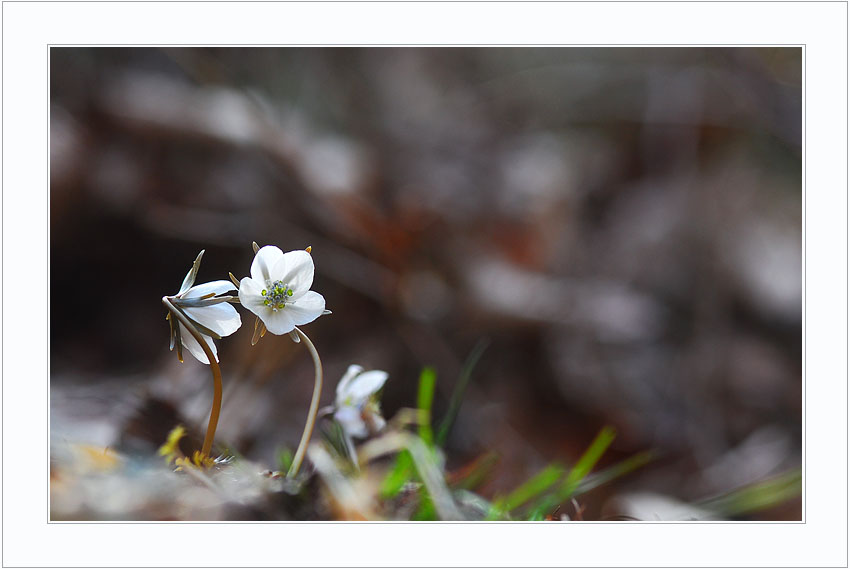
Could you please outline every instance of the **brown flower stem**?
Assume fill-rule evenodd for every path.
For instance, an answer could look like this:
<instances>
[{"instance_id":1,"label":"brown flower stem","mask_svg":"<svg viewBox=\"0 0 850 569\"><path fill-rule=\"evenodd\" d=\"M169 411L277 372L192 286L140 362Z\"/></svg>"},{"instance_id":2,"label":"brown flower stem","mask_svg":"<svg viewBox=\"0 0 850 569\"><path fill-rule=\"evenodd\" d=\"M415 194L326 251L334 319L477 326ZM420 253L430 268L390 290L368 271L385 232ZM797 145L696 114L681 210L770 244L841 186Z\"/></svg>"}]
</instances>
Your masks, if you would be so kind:
<instances>
[{"instance_id":1,"label":"brown flower stem","mask_svg":"<svg viewBox=\"0 0 850 569\"><path fill-rule=\"evenodd\" d=\"M323 376L321 360L315 347L307 335L303 333L297 326L295 330L304 342L314 361L315 373L314 389L311 404L308 413L307 421L297 450L289 470L287 474L287 478L292 478L297 474L307 450L315 424L318 411L322 388Z\"/></svg>"},{"instance_id":2,"label":"brown flower stem","mask_svg":"<svg viewBox=\"0 0 850 569\"><path fill-rule=\"evenodd\" d=\"M178 319L181 324L188 330L200 345L208 359L214 382L214 390L213 401L207 430L202 449L202 453L204 457L210 457L213 443L221 408L222 400L222 378L219 364L215 356L200 333L184 314L173 305L168 296L162 298L162 302L172 315Z\"/></svg>"}]
</instances>

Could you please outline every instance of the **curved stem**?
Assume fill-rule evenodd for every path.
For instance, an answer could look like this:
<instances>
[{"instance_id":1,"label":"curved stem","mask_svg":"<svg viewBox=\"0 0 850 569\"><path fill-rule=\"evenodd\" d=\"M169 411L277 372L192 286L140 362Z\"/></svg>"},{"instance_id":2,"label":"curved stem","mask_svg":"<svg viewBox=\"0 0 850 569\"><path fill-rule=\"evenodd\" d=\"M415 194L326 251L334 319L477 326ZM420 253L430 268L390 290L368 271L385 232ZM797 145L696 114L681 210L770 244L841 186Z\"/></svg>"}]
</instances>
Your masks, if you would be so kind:
<instances>
[{"instance_id":1,"label":"curved stem","mask_svg":"<svg viewBox=\"0 0 850 569\"><path fill-rule=\"evenodd\" d=\"M214 382L214 393L212 406L207 430L202 449L202 453L204 457L210 457L216 429L220 413L222 400L222 378L219 364L215 356L212 352L202 335L197 330L193 324L171 302L168 297L163 297L162 302L166 307L192 335L200 345L208 359Z\"/></svg>"},{"instance_id":2,"label":"curved stem","mask_svg":"<svg viewBox=\"0 0 850 569\"><path fill-rule=\"evenodd\" d=\"M292 478L297 474L302 462L314 428L318 411L322 388L323 374L321 361L315 347L307 335L303 333L297 326L295 330L306 345L314 361L315 373L315 379L312 399L308 414L307 421L297 450L289 470L287 474L287 478Z\"/></svg>"}]
</instances>

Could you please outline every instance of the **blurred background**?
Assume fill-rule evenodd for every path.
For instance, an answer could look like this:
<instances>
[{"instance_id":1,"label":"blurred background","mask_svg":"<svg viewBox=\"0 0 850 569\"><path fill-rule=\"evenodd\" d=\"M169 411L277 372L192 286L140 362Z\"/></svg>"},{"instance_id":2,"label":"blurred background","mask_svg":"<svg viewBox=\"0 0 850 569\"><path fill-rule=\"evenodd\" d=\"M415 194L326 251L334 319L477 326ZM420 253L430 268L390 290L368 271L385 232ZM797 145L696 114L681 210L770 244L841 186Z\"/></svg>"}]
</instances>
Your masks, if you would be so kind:
<instances>
[{"instance_id":1,"label":"blurred background","mask_svg":"<svg viewBox=\"0 0 850 569\"><path fill-rule=\"evenodd\" d=\"M316 269L314 286L334 313L304 327L323 357L326 381L322 404L332 403L335 384L351 362L390 373L381 402L386 417L415 404L418 373L427 364L438 372L435 416L443 415L465 362L474 349L483 349L445 451L449 473L493 450L501 458L481 494L489 497L511 489L552 461L574 463L602 426L611 424L619 434L601 466L649 449L658 457L646 467L583 498L587 519L618 515L651 518L666 503L694 503L801 467L802 423L801 243L802 105L800 48L51 48L50 152L51 436L53 462L67 443L82 443L151 456L179 421L201 438L212 395L208 368L190 357L181 365L170 351L162 295L176 293L198 251L206 250L197 282L249 275L253 241L290 250L312 245ZM242 309L243 328L218 344L226 388L217 440L273 470L280 450L297 446L312 391L312 362L303 347L270 334L252 348L253 316ZM800 498L741 515L739 519L800 520Z\"/></svg>"}]
</instances>

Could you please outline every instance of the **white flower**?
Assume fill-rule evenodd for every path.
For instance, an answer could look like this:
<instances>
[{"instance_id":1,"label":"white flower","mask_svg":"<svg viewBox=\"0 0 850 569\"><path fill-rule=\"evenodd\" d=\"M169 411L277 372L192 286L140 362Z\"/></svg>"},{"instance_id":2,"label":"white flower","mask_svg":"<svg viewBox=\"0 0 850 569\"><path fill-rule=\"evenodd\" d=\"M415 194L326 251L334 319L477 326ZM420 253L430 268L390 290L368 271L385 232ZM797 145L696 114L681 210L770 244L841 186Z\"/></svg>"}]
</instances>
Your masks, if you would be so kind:
<instances>
[{"instance_id":1,"label":"white flower","mask_svg":"<svg viewBox=\"0 0 850 569\"><path fill-rule=\"evenodd\" d=\"M387 372L377 370L364 372L362 367L357 365L351 365L337 385L334 418L343 428L348 437L366 438L370 432L376 432L382 429L386 423L381 415L377 400L374 396L383 386L388 378Z\"/></svg>"},{"instance_id":2,"label":"white flower","mask_svg":"<svg viewBox=\"0 0 850 569\"><path fill-rule=\"evenodd\" d=\"M193 323L209 347L218 362L217 351L213 338L219 339L235 332L241 325L241 319L237 311L228 301L235 297L225 294L237 289L230 281L220 280L193 286L204 251L201 251L183 282L179 292L175 296L169 297L170 302ZM170 312L167 317L171 326L171 350L178 343L178 355L182 362L182 352L180 345L185 346L193 356L203 363L209 364L209 360L201 346L191 333Z\"/></svg>"},{"instance_id":3,"label":"white flower","mask_svg":"<svg viewBox=\"0 0 850 569\"><path fill-rule=\"evenodd\" d=\"M314 273L314 264L310 253L304 250L300 250L283 253L279 248L272 246L264 246L257 251L251 267L251 276L241 279L238 293L241 304L260 318L267 329L274 334L281 335L293 331L295 327L311 322L325 312L325 298L318 293L309 290L312 284Z\"/></svg>"}]
</instances>

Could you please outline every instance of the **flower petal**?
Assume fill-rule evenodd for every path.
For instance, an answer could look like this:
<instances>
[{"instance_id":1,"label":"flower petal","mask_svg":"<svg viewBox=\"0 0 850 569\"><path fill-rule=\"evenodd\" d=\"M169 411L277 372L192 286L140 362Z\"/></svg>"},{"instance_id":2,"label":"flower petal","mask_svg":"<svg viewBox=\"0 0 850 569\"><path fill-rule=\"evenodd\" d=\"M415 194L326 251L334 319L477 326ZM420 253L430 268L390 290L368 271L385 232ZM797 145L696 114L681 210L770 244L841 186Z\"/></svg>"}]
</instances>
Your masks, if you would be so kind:
<instances>
[{"instance_id":1,"label":"flower petal","mask_svg":"<svg viewBox=\"0 0 850 569\"><path fill-rule=\"evenodd\" d=\"M361 373L350 384L347 389L347 396L351 398L353 404L357 405L367 400L382 387L388 378L388 373L383 371L375 370Z\"/></svg>"},{"instance_id":2,"label":"flower petal","mask_svg":"<svg viewBox=\"0 0 850 569\"><path fill-rule=\"evenodd\" d=\"M287 312L294 323L294 325L299 326L311 322L323 314L325 306L325 300L322 295L313 291L306 291L299 298L286 304L282 312Z\"/></svg>"},{"instance_id":3,"label":"flower petal","mask_svg":"<svg viewBox=\"0 0 850 569\"><path fill-rule=\"evenodd\" d=\"M350 383L356 376L363 372L363 368L360 366L355 364L351 364L337 385L336 392L336 407L342 407L347 396L347 390Z\"/></svg>"},{"instance_id":4,"label":"flower petal","mask_svg":"<svg viewBox=\"0 0 850 569\"><path fill-rule=\"evenodd\" d=\"M241 280L238 294L240 302L244 307L248 309L256 315L263 318L269 308L263 304L264 297L262 295L262 289L266 286L262 281L258 281L250 277L246 277Z\"/></svg>"},{"instance_id":5,"label":"flower petal","mask_svg":"<svg viewBox=\"0 0 850 569\"><path fill-rule=\"evenodd\" d=\"M183 308L184 312L193 320L221 336L227 336L238 330L241 325L241 320L240 316L234 307L228 303L221 303L216 305L194 308Z\"/></svg>"},{"instance_id":6,"label":"flower petal","mask_svg":"<svg viewBox=\"0 0 850 569\"><path fill-rule=\"evenodd\" d=\"M304 293L309 290L312 284L314 276L314 263L311 255L302 249L285 253L272 267L271 276L273 281L279 280L288 285L293 291L292 299L296 300Z\"/></svg>"},{"instance_id":7,"label":"flower petal","mask_svg":"<svg viewBox=\"0 0 850 569\"><path fill-rule=\"evenodd\" d=\"M232 282L224 280L218 280L194 286L189 289L182 294L180 298L198 298L213 294L217 296L225 294L236 289Z\"/></svg>"},{"instance_id":8,"label":"flower petal","mask_svg":"<svg viewBox=\"0 0 850 569\"><path fill-rule=\"evenodd\" d=\"M278 335L286 334L294 329L297 324L292 320L291 312L288 307L275 311L267 307L263 307L263 312L258 314L269 332Z\"/></svg>"},{"instance_id":9,"label":"flower petal","mask_svg":"<svg viewBox=\"0 0 850 569\"><path fill-rule=\"evenodd\" d=\"M334 414L334 418L343 428L348 435L352 437L364 438L368 436L368 429L360 414L359 410L353 407L346 406L337 410Z\"/></svg>"},{"instance_id":10,"label":"flower petal","mask_svg":"<svg viewBox=\"0 0 850 569\"><path fill-rule=\"evenodd\" d=\"M251 266L251 277L263 285L275 280L271 278L271 269L284 255L282 251L277 247L273 246L264 246L257 251Z\"/></svg>"},{"instance_id":11,"label":"flower petal","mask_svg":"<svg viewBox=\"0 0 850 569\"><path fill-rule=\"evenodd\" d=\"M209 364L209 360L201 346L190 332L180 323L180 336L183 344L196 359L205 364ZM210 348L217 361L217 349L212 339L209 336L201 335Z\"/></svg>"}]
</instances>

